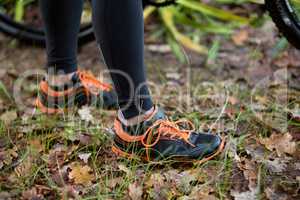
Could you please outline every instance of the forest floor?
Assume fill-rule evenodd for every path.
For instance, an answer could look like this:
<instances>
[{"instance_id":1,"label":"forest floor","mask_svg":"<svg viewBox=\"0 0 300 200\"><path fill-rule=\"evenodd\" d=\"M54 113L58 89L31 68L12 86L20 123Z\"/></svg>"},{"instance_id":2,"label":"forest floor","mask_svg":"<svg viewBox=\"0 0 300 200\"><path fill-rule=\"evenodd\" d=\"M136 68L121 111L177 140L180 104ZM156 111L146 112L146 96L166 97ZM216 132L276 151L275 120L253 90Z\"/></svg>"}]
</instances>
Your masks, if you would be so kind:
<instances>
[{"instance_id":1,"label":"forest floor","mask_svg":"<svg viewBox=\"0 0 300 200\"><path fill-rule=\"evenodd\" d=\"M247 200L259 199L280 200L300 199L300 52L289 46L285 40L278 38L276 30L270 21L263 26L256 29L247 27L237 31L232 38L220 38L221 44L216 59L206 60L204 56L188 52L190 64L183 64L177 61L173 54L156 52L146 47L146 59L150 84L155 101L164 107L171 120L184 117L192 121L199 130L210 130L214 133L219 133L226 138L226 146L224 152L215 159L201 165L192 164L186 165L167 163L159 166L134 160L119 159L109 150L112 142L111 129L115 112L86 107L82 108L67 116L46 116L31 108L38 88L36 77L32 76L21 82L19 91L15 92L21 75L26 71L32 69L41 70L45 62L45 55L43 49L18 43L0 34L0 78L1 82L0 111L0 199L134 199L161 199L202 200L224 199ZM104 69L100 62L98 50L94 42L80 48L79 65L97 73ZM21 102L27 107L16 106ZM22 97L17 101L13 96Z\"/></svg>"}]
</instances>

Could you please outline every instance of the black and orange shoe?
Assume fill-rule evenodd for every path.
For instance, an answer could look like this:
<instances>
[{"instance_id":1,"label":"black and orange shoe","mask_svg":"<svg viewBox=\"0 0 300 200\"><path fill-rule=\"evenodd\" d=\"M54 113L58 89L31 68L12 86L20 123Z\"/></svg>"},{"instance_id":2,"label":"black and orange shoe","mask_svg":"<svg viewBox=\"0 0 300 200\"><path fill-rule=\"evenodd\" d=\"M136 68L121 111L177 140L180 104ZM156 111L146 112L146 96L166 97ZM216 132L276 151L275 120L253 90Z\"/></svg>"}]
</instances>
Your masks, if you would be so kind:
<instances>
[{"instance_id":1,"label":"black and orange shoe","mask_svg":"<svg viewBox=\"0 0 300 200\"><path fill-rule=\"evenodd\" d=\"M75 106L79 107L85 105L91 105L99 107L106 109L117 109L117 98L116 94L112 88L109 84L103 83L96 79L90 72L82 71L78 71L73 75L71 83L67 85L60 87L53 87L49 85L46 80L41 81L39 88L39 93L35 103L37 108L41 110L43 113L52 114L61 114L65 112L69 109Z\"/></svg>"},{"instance_id":2,"label":"black and orange shoe","mask_svg":"<svg viewBox=\"0 0 300 200\"><path fill-rule=\"evenodd\" d=\"M147 117L144 122L134 126L125 126L117 118L114 123L114 130L115 134L114 143L112 147L112 151L119 156L130 158L141 158L144 160L154 162L158 162L167 160L185 162L195 162L199 164L207 161L213 158L222 152L226 141L220 138L222 137L207 133L196 133L194 127L191 122L184 120L173 122L166 120L164 113L159 108L155 108L153 114Z\"/></svg>"}]
</instances>

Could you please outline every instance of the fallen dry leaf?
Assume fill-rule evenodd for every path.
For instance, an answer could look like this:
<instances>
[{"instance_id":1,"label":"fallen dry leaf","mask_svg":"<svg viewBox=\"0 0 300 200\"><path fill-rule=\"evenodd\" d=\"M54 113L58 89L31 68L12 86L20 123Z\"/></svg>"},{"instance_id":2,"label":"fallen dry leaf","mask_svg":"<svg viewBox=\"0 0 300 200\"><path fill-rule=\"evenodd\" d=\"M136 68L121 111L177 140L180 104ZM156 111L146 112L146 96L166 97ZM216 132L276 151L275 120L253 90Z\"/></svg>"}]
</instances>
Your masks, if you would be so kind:
<instances>
[{"instance_id":1,"label":"fallen dry leaf","mask_svg":"<svg viewBox=\"0 0 300 200\"><path fill-rule=\"evenodd\" d=\"M94 143L98 141L95 141L93 137L93 136L88 134L82 133L81 135L80 133L78 137L80 144L85 145L89 145Z\"/></svg>"},{"instance_id":2,"label":"fallen dry leaf","mask_svg":"<svg viewBox=\"0 0 300 200\"><path fill-rule=\"evenodd\" d=\"M128 194L131 199L134 200L138 200L142 199L143 192L143 188L142 187L140 183L139 185L136 181L135 183L130 184L128 188L128 192L129 192Z\"/></svg>"},{"instance_id":3,"label":"fallen dry leaf","mask_svg":"<svg viewBox=\"0 0 300 200\"><path fill-rule=\"evenodd\" d=\"M168 72L170 73L166 73L166 77L169 79L175 80L179 80L181 76L181 74L174 72Z\"/></svg>"},{"instance_id":4,"label":"fallen dry leaf","mask_svg":"<svg viewBox=\"0 0 300 200\"><path fill-rule=\"evenodd\" d=\"M284 171L286 170L288 161L283 159L276 158L272 160L266 160L265 162L266 168L270 171L275 173L279 173Z\"/></svg>"},{"instance_id":5,"label":"fallen dry leaf","mask_svg":"<svg viewBox=\"0 0 300 200\"><path fill-rule=\"evenodd\" d=\"M90 108L86 106L82 107L82 108L78 110L78 113L81 119L82 120L88 122L92 122L94 121L94 117L92 116Z\"/></svg>"},{"instance_id":6,"label":"fallen dry leaf","mask_svg":"<svg viewBox=\"0 0 300 200\"><path fill-rule=\"evenodd\" d=\"M198 185L194 187L193 186L191 193L188 197L189 200L217 200L217 198L213 195L214 189L208 185Z\"/></svg>"},{"instance_id":7,"label":"fallen dry leaf","mask_svg":"<svg viewBox=\"0 0 300 200\"><path fill-rule=\"evenodd\" d=\"M92 153L82 153L77 156L86 164L88 163L88 159L90 158L91 154Z\"/></svg>"},{"instance_id":8,"label":"fallen dry leaf","mask_svg":"<svg viewBox=\"0 0 300 200\"><path fill-rule=\"evenodd\" d=\"M66 165L63 169L51 172L51 176L50 177L53 182L58 186L61 187L65 186L69 179L68 176L68 171L67 173L68 168Z\"/></svg>"},{"instance_id":9,"label":"fallen dry leaf","mask_svg":"<svg viewBox=\"0 0 300 200\"><path fill-rule=\"evenodd\" d=\"M161 173L152 173L150 177L146 182L147 183L145 183L147 187L154 187L152 186L156 187L155 186L161 187L164 183L164 178Z\"/></svg>"},{"instance_id":10,"label":"fallen dry leaf","mask_svg":"<svg viewBox=\"0 0 300 200\"><path fill-rule=\"evenodd\" d=\"M228 98L228 102L232 105L236 105L240 102L239 99L233 96L231 96Z\"/></svg>"},{"instance_id":11,"label":"fallen dry leaf","mask_svg":"<svg viewBox=\"0 0 300 200\"><path fill-rule=\"evenodd\" d=\"M131 170L124 165L123 164L119 164L121 165L118 165L118 168L122 171L126 173L128 175L132 174Z\"/></svg>"},{"instance_id":12,"label":"fallen dry leaf","mask_svg":"<svg viewBox=\"0 0 300 200\"><path fill-rule=\"evenodd\" d=\"M62 200L66 199L71 200L76 199L80 199L80 198L77 191L73 188L73 186L68 185L64 185L61 189L61 196L63 197Z\"/></svg>"},{"instance_id":13,"label":"fallen dry leaf","mask_svg":"<svg viewBox=\"0 0 300 200\"><path fill-rule=\"evenodd\" d=\"M184 193L189 193L191 191L191 187L190 183L197 180L197 176L194 174L189 173L188 171L185 171L181 173L182 179L181 177L180 184L177 186L180 191Z\"/></svg>"},{"instance_id":14,"label":"fallen dry leaf","mask_svg":"<svg viewBox=\"0 0 300 200\"><path fill-rule=\"evenodd\" d=\"M24 191L22 194L22 199L25 200L40 200L44 199L44 196L43 195L38 193L38 191L35 187L29 190Z\"/></svg>"},{"instance_id":15,"label":"fallen dry leaf","mask_svg":"<svg viewBox=\"0 0 300 200\"><path fill-rule=\"evenodd\" d=\"M3 121L5 125L10 125L13 121L17 119L17 114L15 110L11 110L13 111L8 111L4 113L0 116L0 120L2 120Z\"/></svg>"},{"instance_id":16,"label":"fallen dry leaf","mask_svg":"<svg viewBox=\"0 0 300 200\"><path fill-rule=\"evenodd\" d=\"M34 157L31 156L33 155L31 155L27 156L15 169L15 172L18 177L25 177L31 174L31 172L33 165L35 161Z\"/></svg>"},{"instance_id":17,"label":"fallen dry leaf","mask_svg":"<svg viewBox=\"0 0 300 200\"><path fill-rule=\"evenodd\" d=\"M300 122L300 110L296 109L298 110L292 111L290 111L289 115L290 114L292 119L298 122Z\"/></svg>"},{"instance_id":18,"label":"fallen dry leaf","mask_svg":"<svg viewBox=\"0 0 300 200\"><path fill-rule=\"evenodd\" d=\"M92 173L92 169L88 166L87 165L83 166L77 163L73 163L72 165L71 163L71 170L72 170L69 174L69 178L73 180L75 184L90 185L91 183L94 179L94 177Z\"/></svg>"},{"instance_id":19,"label":"fallen dry leaf","mask_svg":"<svg viewBox=\"0 0 300 200\"><path fill-rule=\"evenodd\" d=\"M286 194L279 193L275 191L271 188L269 187L265 189L265 193L268 200L288 200L288 195Z\"/></svg>"},{"instance_id":20,"label":"fallen dry leaf","mask_svg":"<svg viewBox=\"0 0 300 200\"><path fill-rule=\"evenodd\" d=\"M272 150L270 151L276 150L277 155L280 156L284 155L284 153L290 154L291 155L296 152L296 142L294 142L292 141L293 137L288 133L281 135L283 134L277 134L273 133L270 138L263 138L260 140L261 144L263 144L265 145L267 149Z\"/></svg>"},{"instance_id":21,"label":"fallen dry leaf","mask_svg":"<svg viewBox=\"0 0 300 200\"><path fill-rule=\"evenodd\" d=\"M60 148L56 148L50 151L48 158L48 168L51 170L55 170L61 167L64 163L67 158L67 153L66 149L62 148L58 147Z\"/></svg>"},{"instance_id":22,"label":"fallen dry leaf","mask_svg":"<svg viewBox=\"0 0 300 200\"><path fill-rule=\"evenodd\" d=\"M118 184L122 183L124 179L122 178L124 177L116 177L118 178L109 179L107 182L108 187L112 189L114 189Z\"/></svg>"},{"instance_id":23,"label":"fallen dry leaf","mask_svg":"<svg viewBox=\"0 0 300 200\"><path fill-rule=\"evenodd\" d=\"M147 191L147 192L151 198L152 199L162 200L167 199L167 195L169 191L169 189L166 183L165 184L165 179L162 173L152 173L148 180L145 183Z\"/></svg>"},{"instance_id":24,"label":"fallen dry leaf","mask_svg":"<svg viewBox=\"0 0 300 200\"><path fill-rule=\"evenodd\" d=\"M36 151L38 152L42 152L44 149L44 147L42 143L39 139L34 139L32 140L31 140L28 142L31 148Z\"/></svg>"},{"instance_id":25,"label":"fallen dry leaf","mask_svg":"<svg viewBox=\"0 0 300 200\"><path fill-rule=\"evenodd\" d=\"M249 36L249 34L247 30L242 30L240 31L235 33L232 37L233 42L237 45L241 46L242 45L248 40Z\"/></svg>"},{"instance_id":26,"label":"fallen dry leaf","mask_svg":"<svg viewBox=\"0 0 300 200\"><path fill-rule=\"evenodd\" d=\"M12 163L13 159L13 158L10 154L9 152L5 151L1 152L0 153L0 168L1 170L4 166L5 165L10 165Z\"/></svg>"},{"instance_id":27,"label":"fallen dry leaf","mask_svg":"<svg viewBox=\"0 0 300 200\"><path fill-rule=\"evenodd\" d=\"M192 173L190 172L192 171L184 171L180 173L174 170L168 171L165 175L167 179L168 180L173 182L174 180L174 184L176 187L180 192L185 194L190 193L190 192L192 188L190 184L192 182L197 180L197 175Z\"/></svg>"},{"instance_id":28,"label":"fallen dry leaf","mask_svg":"<svg viewBox=\"0 0 300 200\"><path fill-rule=\"evenodd\" d=\"M11 199L12 194L8 192L0 192L0 198L1 200L12 199L12 197Z\"/></svg>"},{"instance_id":29,"label":"fallen dry leaf","mask_svg":"<svg viewBox=\"0 0 300 200\"><path fill-rule=\"evenodd\" d=\"M258 199L258 190L255 188L250 188L250 191L243 192L235 191L231 191L231 196L233 196L235 200L253 200Z\"/></svg>"},{"instance_id":30,"label":"fallen dry leaf","mask_svg":"<svg viewBox=\"0 0 300 200\"><path fill-rule=\"evenodd\" d=\"M243 158L241 163L240 161L237 165L240 170L243 171L243 172L245 179L249 181L249 188L253 188L256 187L257 178L258 170L258 169L255 163L251 160Z\"/></svg>"}]
</instances>

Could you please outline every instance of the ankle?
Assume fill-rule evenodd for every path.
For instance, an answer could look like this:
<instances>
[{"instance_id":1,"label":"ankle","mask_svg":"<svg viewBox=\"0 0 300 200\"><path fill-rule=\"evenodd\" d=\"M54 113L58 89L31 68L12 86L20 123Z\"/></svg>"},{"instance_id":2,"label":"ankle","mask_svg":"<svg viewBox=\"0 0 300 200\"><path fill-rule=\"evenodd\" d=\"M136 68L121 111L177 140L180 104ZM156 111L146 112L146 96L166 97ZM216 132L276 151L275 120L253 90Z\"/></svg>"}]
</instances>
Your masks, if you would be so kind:
<instances>
[{"instance_id":1,"label":"ankle","mask_svg":"<svg viewBox=\"0 0 300 200\"><path fill-rule=\"evenodd\" d=\"M121 122L123 124L126 126L132 126L140 123L146 120L152 115L155 110L155 109L153 106L152 108L142 114L139 115L128 119L125 118L121 110L118 111L118 118Z\"/></svg>"},{"instance_id":2,"label":"ankle","mask_svg":"<svg viewBox=\"0 0 300 200\"><path fill-rule=\"evenodd\" d=\"M48 74L47 77L47 81L49 85L54 86L63 86L69 84L72 80L73 75L77 72L72 72L74 73L62 74Z\"/></svg>"}]
</instances>

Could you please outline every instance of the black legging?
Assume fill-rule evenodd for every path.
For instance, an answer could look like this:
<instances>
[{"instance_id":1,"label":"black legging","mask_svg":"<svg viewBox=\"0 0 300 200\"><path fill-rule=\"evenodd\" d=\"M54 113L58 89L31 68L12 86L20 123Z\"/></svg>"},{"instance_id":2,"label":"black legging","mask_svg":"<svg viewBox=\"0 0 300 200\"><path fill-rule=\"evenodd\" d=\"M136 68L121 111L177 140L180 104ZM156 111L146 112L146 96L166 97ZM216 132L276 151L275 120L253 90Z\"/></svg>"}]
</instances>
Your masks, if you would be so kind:
<instances>
[{"instance_id":1,"label":"black legging","mask_svg":"<svg viewBox=\"0 0 300 200\"><path fill-rule=\"evenodd\" d=\"M153 105L146 82L144 58L144 32L142 0L93 0L93 23L97 40L107 66L111 72L110 73L118 95L119 104L125 118L130 118L139 114L143 110L149 110ZM48 70L56 71L62 71L66 73L77 71L77 62L76 58L77 50L77 36L80 25L80 21L83 5L83 0L40 0L41 9L46 31L47 43ZM125 78L123 74L128 75Z\"/></svg>"}]
</instances>

